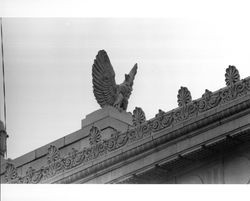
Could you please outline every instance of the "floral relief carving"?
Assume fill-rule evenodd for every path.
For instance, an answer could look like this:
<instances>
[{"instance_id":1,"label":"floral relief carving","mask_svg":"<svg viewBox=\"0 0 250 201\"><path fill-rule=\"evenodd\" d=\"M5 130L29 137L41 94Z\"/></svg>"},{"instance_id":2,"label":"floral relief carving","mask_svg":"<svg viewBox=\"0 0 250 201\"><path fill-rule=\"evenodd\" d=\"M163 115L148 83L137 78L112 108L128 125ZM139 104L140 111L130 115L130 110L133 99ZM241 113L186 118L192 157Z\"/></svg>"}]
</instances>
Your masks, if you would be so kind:
<instances>
[{"instance_id":1,"label":"floral relief carving","mask_svg":"<svg viewBox=\"0 0 250 201\"><path fill-rule=\"evenodd\" d=\"M91 146L95 145L101 141L101 136L100 131L97 127L93 126L90 130L90 139L89 137L90 144Z\"/></svg>"},{"instance_id":2,"label":"floral relief carving","mask_svg":"<svg viewBox=\"0 0 250 201\"><path fill-rule=\"evenodd\" d=\"M226 70L225 79L227 87L228 86L232 86L237 82L240 80L240 76L238 71L236 67L234 66L229 66Z\"/></svg>"},{"instance_id":3,"label":"floral relief carving","mask_svg":"<svg viewBox=\"0 0 250 201\"><path fill-rule=\"evenodd\" d=\"M208 100L211 98L212 94L212 92L207 89L206 89L204 94L202 96L203 99Z\"/></svg>"},{"instance_id":4,"label":"floral relief carving","mask_svg":"<svg viewBox=\"0 0 250 201\"><path fill-rule=\"evenodd\" d=\"M178 106L181 107L186 105L192 101L192 99L190 91L185 87L181 87L178 92L177 99L178 97Z\"/></svg>"},{"instance_id":5,"label":"floral relief carving","mask_svg":"<svg viewBox=\"0 0 250 201\"><path fill-rule=\"evenodd\" d=\"M162 117L166 114L163 110L159 109L157 114L154 116L157 118L161 118Z\"/></svg>"},{"instance_id":6,"label":"floral relief carving","mask_svg":"<svg viewBox=\"0 0 250 201\"><path fill-rule=\"evenodd\" d=\"M33 183L33 177L35 174L35 169L34 169L31 167L29 167L26 172L26 175L24 179L23 183Z\"/></svg>"},{"instance_id":7,"label":"floral relief carving","mask_svg":"<svg viewBox=\"0 0 250 201\"><path fill-rule=\"evenodd\" d=\"M49 149L48 147L48 157L47 155L48 164L52 163L58 160L59 158L60 160L60 153L57 147L53 145L50 145Z\"/></svg>"},{"instance_id":8,"label":"floral relief carving","mask_svg":"<svg viewBox=\"0 0 250 201\"><path fill-rule=\"evenodd\" d=\"M61 157L58 149L53 144L49 147L47 156L48 162L47 166L43 167L38 170L35 170L31 168L28 169L24 177L19 177L13 164L7 164L5 174L5 178L8 183L38 183L64 171L78 166L95 159L103 155L125 146L130 143L140 140L163 129L172 127L184 121L209 110L240 97L245 94L250 94L250 77L233 84L234 86L227 87L215 92L208 91L207 89L200 99L195 100L191 102L191 96L189 91L183 87L180 92L178 97L181 106L173 110L166 112L159 110L158 114L152 119L144 121L143 115L138 115L140 118L140 124L136 124L125 132L121 133L117 131L111 135L111 138L103 140L101 138L101 132L98 128L93 126L90 130L90 135L89 139L90 143L90 147L85 147L80 150L73 149L66 156ZM171 140L176 136L172 135L166 139Z\"/></svg>"},{"instance_id":9,"label":"floral relief carving","mask_svg":"<svg viewBox=\"0 0 250 201\"><path fill-rule=\"evenodd\" d=\"M244 79L243 81L243 85L246 87L243 87L247 89L246 90L250 91L250 79Z\"/></svg>"},{"instance_id":10,"label":"floral relief carving","mask_svg":"<svg viewBox=\"0 0 250 201\"><path fill-rule=\"evenodd\" d=\"M221 97L220 92L218 93L213 93L210 91L206 89L204 94L203 94L201 99L198 101L197 102L198 111L201 112L205 111L218 105L219 105L220 101L221 101Z\"/></svg>"},{"instance_id":11,"label":"floral relief carving","mask_svg":"<svg viewBox=\"0 0 250 201\"><path fill-rule=\"evenodd\" d=\"M139 107L136 107L133 112L132 121L133 121L133 125L136 126L141 124L145 122L146 120L145 114L143 110Z\"/></svg>"},{"instance_id":12,"label":"floral relief carving","mask_svg":"<svg viewBox=\"0 0 250 201\"><path fill-rule=\"evenodd\" d=\"M11 163L7 162L6 167L5 175L5 179L7 182L12 180L16 179L18 175L17 174L17 170L15 166Z\"/></svg>"}]
</instances>

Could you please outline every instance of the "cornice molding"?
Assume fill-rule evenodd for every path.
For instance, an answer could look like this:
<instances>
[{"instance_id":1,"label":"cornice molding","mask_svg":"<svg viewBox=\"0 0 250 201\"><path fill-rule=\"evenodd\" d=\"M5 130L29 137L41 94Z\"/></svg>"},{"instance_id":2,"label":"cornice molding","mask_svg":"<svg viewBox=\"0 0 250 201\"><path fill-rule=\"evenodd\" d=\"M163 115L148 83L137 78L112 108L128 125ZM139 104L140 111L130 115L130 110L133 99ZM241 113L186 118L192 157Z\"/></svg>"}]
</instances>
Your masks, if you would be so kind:
<instances>
[{"instance_id":1,"label":"cornice molding","mask_svg":"<svg viewBox=\"0 0 250 201\"><path fill-rule=\"evenodd\" d=\"M86 147L81 150L74 149L65 156L60 156L60 151L55 146L51 145L48 151L48 162L46 166L36 170L29 166L24 177L18 175L14 164L7 163L4 177L6 183L46 183L46 180L50 179L64 172L80 166L84 166L87 162L96 160L96 159L108 154L135 142L138 142L152 135L154 139L139 146L126 151L118 155L96 164L76 173L74 177L73 175L54 182L59 183L71 183L81 178L86 177L115 164L120 161L125 160L149 150L155 147L185 135L185 134L203 127L214 122L218 121L250 108L250 77L238 81L238 77L234 75L232 76L227 76L227 80L228 86L213 93L207 89L200 99L192 101L190 93L186 88L182 87L179 92L178 101L180 103L180 107L166 113L161 110L156 114L155 118L145 121L145 115L141 108L134 112L133 118L141 118L133 120L134 124L129 130L123 133L117 132L113 134L108 140L102 140L99 129L94 127L90 130L91 136L89 147ZM156 138L158 132L163 134ZM188 94L188 101L184 101L187 99L185 94ZM185 100L179 100L183 97ZM222 107L222 111L218 110ZM231 79L237 79L232 81Z\"/></svg>"}]
</instances>

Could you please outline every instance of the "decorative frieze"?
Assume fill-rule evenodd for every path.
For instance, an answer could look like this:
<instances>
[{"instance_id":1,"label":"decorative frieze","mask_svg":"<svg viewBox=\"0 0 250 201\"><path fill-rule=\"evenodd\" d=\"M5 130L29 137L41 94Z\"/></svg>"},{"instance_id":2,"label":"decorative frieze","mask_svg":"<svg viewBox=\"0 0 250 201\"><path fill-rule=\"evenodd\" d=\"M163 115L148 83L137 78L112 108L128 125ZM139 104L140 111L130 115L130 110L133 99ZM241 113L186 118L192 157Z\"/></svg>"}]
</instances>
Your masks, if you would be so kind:
<instances>
[{"instance_id":1,"label":"decorative frieze","mask_svg":"<svg viewBox=\"0 0 250 201\"><path fill-rule=\"evenodd\" d=\"M207 111L229 102L249 93L250 95L250 77L239 81L227 87L213 93L207 89L200 99L191 101L191 95L187 88L183 87L179 90L178 99L179 107L168 112L165 112L161 110L156 114L155 118L146 121L145 115L142 109L137 107L133 113L133 122L134 126L122 133L119 132L113 133L109 139L101 139L101 132L98 128L93 126L90 130L89 136L90 146L79 150L74 149L64 157L61 156L60 151L53 144L49 147L47 156L48 162L47 166L43 167L38 170L35 170L30 167L26 172L26 176L22 177L18 175L16 169L13 164L7 164L5 175L6 182L11 183L38 183L52 177L65 171L84 164L101 156L144 138L164 129L172 127ZM168 140L172 139L170 135Z\"/></svg>"}]
</instances>

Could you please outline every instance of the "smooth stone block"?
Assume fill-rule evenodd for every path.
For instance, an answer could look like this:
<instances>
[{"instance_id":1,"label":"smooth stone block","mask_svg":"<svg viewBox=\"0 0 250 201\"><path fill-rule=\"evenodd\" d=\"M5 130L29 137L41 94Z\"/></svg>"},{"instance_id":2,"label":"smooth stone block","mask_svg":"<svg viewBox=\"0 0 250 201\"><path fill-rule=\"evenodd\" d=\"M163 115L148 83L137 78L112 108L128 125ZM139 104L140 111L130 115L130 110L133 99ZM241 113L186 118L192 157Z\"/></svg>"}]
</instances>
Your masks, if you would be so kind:
<instances>
[{"instance_id":1,"label":"smooth stone block","mask_svg":"<svg viewBox=\"0 0 250 201\"><path fill-rule=\"evenodd\" d=\"M132 125L132 114L124 111L121 112L119 111L115 108L110 106L107 106L105 107L87 115L86 114L86 118L82 120L82 128L89 125L94 123L102 119L107 117L111 117L127 124Z\"/></svg>"}]
</instances>

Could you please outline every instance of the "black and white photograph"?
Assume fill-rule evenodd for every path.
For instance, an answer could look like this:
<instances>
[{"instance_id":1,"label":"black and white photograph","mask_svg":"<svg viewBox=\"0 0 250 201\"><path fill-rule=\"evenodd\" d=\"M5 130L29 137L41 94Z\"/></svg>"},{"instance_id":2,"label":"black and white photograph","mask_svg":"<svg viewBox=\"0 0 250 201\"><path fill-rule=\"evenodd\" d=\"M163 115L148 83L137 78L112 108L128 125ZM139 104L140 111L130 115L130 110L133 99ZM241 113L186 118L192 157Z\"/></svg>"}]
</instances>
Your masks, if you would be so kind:
<instances>
[{"instance_id":1,"label":"black and white photograph","mask_svg":"<svg viewBox=\"0 0 250 201\"><path fill-rule=\"evenodd\" d=\"M174 186L175 190L208 184L212 187L231 184L250 184L250 38L249 17L244 6L238 9L229 3L229 10L222 12L223 6L215 6L207 5L207 17L202 16L202 10L195 7L189 10L185 8L186 3L174 12L167 8L173 16L160 15L165 12L162 6L152 14L148 11L154 8L149 6L136 13L141 4L117 5L112 14L107 14L103 2L99 5L92 3L90 7L98 10L93 14L79 15L80 8L69 7L70 15L65 10L57 15L56 8L49 9L48 14L34 14L36 9L27 12L32 14L13 14L16 9L3 0L1 23L0 127L1 187L3 193L1 200L13 200L23 196L12 194L10 189L33 188L34 192L41 187L62 189L107 188L111 185L122 189L138 187L145 192L148 187L166 189ZM67 184L84 184L83 187ZM186 17L191 11L192 17ZM177 16L178 11L184 15ZM237 12L231 12L234 7ZM174 4L175 9L180 7Z\"/></svg>"}]
</instances>

